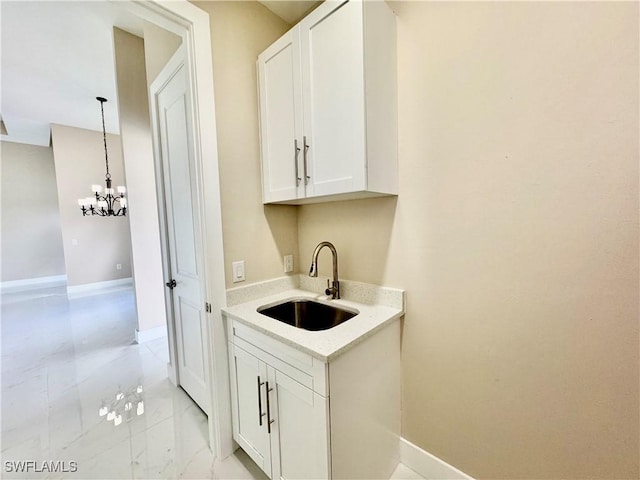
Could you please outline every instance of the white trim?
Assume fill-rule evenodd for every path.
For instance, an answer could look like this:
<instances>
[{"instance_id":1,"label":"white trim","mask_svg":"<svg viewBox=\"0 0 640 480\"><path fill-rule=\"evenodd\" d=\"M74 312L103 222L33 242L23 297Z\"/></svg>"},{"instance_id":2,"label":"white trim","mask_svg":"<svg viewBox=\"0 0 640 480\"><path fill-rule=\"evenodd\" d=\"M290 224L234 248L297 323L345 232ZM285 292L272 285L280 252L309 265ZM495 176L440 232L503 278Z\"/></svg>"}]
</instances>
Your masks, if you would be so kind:
<instances>
[{"instance_id":1,"label":"white trim","mask_svg":"<svg viewBox=\"0 0 640 480\"><path fill-rule=\"evenodd\" d=\"M400 438L400 457L401 463L413 470L427 480L474 480L473 478L458 469L432 454L420 448L404 438Z\"/></svg>"},{"instance_id":2,"label":"white trim","mask_svg":"<svg viewBox=\"0 0 640 480\"><path fill-rule=\"evenodd\" d=\"M127 278L91 283L73 286L67 286L67 295L70 299L100 294L131 288L133 284L132 276Z\"/></svg>"},{"instance_id":3,"label":"white trim","mask_svg":"<svg viewBox=\"0 0 640 480\"><path fill-rule=\"evenodd\" d=\"M135 337L136 343L140 344L146 342L167 336L167 328L164 324L160 326L156 327L140 331L141 330L135 329Z\"/></svg>"},{"instance_id":4,"label":"white trim","mask_svg":"<svg viewBox=\"0 0 640 480\"><path fill-rule=\"evenodd\" d=\"M186 10L178 13L192 21L187 39L187 62L189 66L192 107L194 122L194 149L199 187L197 192L199 201L203 202L200 210L206 276L206 297L212 307L208 317L208 338L204 340L210 354L209 363L212 415L209 415L209 432L217 458L224 459L235 451L232 431L227 334L221 311L226 305L226 288L224 270L221 266L224 262L220 183L214 95L214 85L211 44L211 30L208 13L187 2L174 2L166 5L189 7L189 16Z\"/></svg>"},{"instance_id":5,"label":"white trim","mask_svg":"<svg viewBox=\"0 0 640 480\"><path fill-rule=\"evenodd\" d=\"M235 450L232 434L227 347L227 336L220 309L226 306L226 291L224 271L220 266L224 264L222 227L214 94L211 42L209 16L206 12L185 0L177 1L153 0L146 2L130 0L126 3L131 12L143 19L181 35L187 52L186 64L189 72L191 107L194 124L194 152L198 185L197 200L205 202L199 207L204 220L201 224L204 230L202 235L206 267L204 271L207 300L212 306L212 312L208 314L208 325L209 333L205 340L206 350L210 352L211 402L212 415L208 416L210 445L217 458L224 459ZM175 381L174 374L169 367L169 378ZM168 318L169 329L176 328Z\"/></svg>"},{"instance_id":6,"label":"white trim","mask_svg":"<svg viewBox=\"0 0 640 480\"><path fill-rule=\"evenodd\" d=\"M67 275L57 275L55 276L49 276L1 282L0 285L0 290L3 294L8 293L54 287L66 285L67 279Z\"/></svg>"}]
</instances>

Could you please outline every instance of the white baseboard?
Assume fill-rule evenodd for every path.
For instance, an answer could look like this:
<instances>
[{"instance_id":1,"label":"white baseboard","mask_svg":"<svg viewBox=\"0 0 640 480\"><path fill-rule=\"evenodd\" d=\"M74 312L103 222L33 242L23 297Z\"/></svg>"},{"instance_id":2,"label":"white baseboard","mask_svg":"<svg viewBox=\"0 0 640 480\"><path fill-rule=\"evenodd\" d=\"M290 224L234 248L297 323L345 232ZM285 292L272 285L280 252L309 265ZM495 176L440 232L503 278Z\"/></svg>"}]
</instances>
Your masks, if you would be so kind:
<instances>
[{"instance_id":1,"label":"white baseboard","mask_svg":"<svg viewBox=\"0 0 640 480\"><path fill-rule=\"evenodd\" d=\"M137 328L135 331L135 335L136 343L140 344L146 342L167 336L167 325L162 325L160 326L140 331Z\"/></svg>"},{"instance_id":2,"label":"white baseboard","mask_svg":"<svg viewBox=\"0 0 640 480\"><path fill-rule=\"evenodd\" d=\"M54 287L66 285L67 279L67 275L57 275L55 276L49 276L2 282L0 284L0 289L1 293L8 293Z\"/></svg>"},{"instance_id":3,"label":"white baseboard","mask_svg":"<svg viewBox=\"0 0 640 480\"><path fill-rule=\"evenodd\" d=\"M77 298L111 292L129 288L133 285L132 277L120 279L73 286L67 286L67 296L70 298Z\"/></svg>"},{"instance_id":4,"label":"white baseboard","mask_svg":"<svg viewBox=\"0 0 640 480\"><path fill-rule=\"evenodd\" d=\"M424 450L405 439L401 437L400 442L400 455L401 463L413 470L427 480L474 480L473 478L437 457Z\"/></svg>"}]
</instances>

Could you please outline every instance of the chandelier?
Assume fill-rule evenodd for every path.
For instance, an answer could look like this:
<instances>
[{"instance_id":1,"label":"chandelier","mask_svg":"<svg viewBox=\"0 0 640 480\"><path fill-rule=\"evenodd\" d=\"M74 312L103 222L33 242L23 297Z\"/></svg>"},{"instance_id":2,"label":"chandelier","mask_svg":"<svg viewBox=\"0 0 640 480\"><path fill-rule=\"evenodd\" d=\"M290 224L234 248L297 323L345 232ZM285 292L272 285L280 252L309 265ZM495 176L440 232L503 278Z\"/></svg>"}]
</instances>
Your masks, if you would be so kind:
<instances>
[{"instance_id":1,"label":"chandelier","mask_svg":"<svg viewBox=\"0 0 640 480\"><path fill-rule=\"evenodd\" d=\"M102 194L103 190L101 185L95 184L90 187L95 197L80 198L78 202L84 216L90 215L107 216L126 216L127 206L127 200L124 195L127 189L123 186L117 186L117 196L112 186L111 176L109 172L108 154L107 147L103 104L108 100L102 97L95 97L100 103L102 119L103 137L105 156L106 169L104 194Z\"/></svg>"}]
</instances>

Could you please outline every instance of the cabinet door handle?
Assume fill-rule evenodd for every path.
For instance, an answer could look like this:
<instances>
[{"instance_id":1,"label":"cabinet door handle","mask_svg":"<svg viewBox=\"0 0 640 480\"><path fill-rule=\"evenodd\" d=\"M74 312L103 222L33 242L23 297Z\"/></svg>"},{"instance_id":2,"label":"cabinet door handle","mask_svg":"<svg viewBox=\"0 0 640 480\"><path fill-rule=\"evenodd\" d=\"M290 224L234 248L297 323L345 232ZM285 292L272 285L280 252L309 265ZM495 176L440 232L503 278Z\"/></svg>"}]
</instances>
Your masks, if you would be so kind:
<instances>
[{"instance_id":1,"label":"cabinet door handle","mask_svg":"<svg viewBox=\"0 0 640 480\"><path fill-rule=\"evenodd\" d=\"M261 427L263 423L262 419L265 415L266 414L262 412L261 395L261 386L264 385L264 382L261 382L260 376L257 376L257 388L258 398L259 420L259 424Z\"/></svg>"},{"instance_id":2,"label":"cabinet door handle","mask_svg":"<svg viewBox=\"0 0 640 480\"><path fill-rule=\"evenodd\" d=\"M304 169L305 185L307 185L310 179L310 177L308 174L307 156L307 152L310 147L311 146L307 144L307 141L306 136L303 136L303 157Z\"/></svg>"},{"instance_id":3,"label":"cabinet door handle","mask_svg":"<svg viewBox=\"0 0 640 480\"><path fill-rule=\"evenodd\" d=\"M294 139L294 154L295 168L296 186L300 186L299 185L302 179L299 176L298 157L300 150L298 146L298 144L297 139Z\"/></svg>"},{"instance_id":4,"label":"cabinet door handle","mask_svg":"<svg viewBox=\"0 0 640 480\"><path fill-rule=\"evenodd\" d=\"M266 392L267 414L267 424L268 434L272 433L271 432L271 425L275 420L271 419L270 408L270 403L269 394L273 389L269 388L269 383L270 382L266 381Z\"/></svg>"}]
</instances>

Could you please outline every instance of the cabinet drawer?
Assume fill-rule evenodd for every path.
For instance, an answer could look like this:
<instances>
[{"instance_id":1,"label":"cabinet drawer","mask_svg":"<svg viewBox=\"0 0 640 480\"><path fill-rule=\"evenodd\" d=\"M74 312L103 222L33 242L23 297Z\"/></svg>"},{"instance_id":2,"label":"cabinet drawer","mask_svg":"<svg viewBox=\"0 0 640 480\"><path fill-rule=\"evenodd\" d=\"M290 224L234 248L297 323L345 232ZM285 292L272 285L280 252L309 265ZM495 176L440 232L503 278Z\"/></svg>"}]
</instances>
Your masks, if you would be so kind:
<instances>
[{"instance_id":1,"label":"cabinet drawer","mask_svg":"<svg viewBox=\"0 0 640 480\"><path fill-rule=\"evenodd\" d=\"M267 363L275 367L297 381L323 396L328 396L327 364L302 351L298 350L235 320L229 318L230 341L251 353Z\"/></svg>"}]
</instances>

